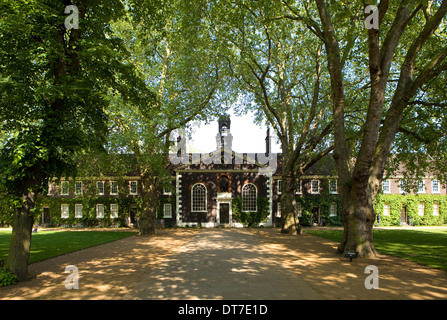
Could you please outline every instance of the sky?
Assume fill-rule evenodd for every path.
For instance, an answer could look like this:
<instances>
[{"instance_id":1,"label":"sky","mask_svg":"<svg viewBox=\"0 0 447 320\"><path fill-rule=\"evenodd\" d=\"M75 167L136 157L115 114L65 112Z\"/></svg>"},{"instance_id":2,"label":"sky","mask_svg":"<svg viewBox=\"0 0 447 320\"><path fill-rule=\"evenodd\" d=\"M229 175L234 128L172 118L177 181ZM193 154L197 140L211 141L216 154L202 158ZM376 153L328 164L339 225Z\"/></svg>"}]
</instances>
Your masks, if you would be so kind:
<instances>
[{"instance_id":1,"label":"sky","mask_svg":"<svg viewBox=\"0 0 447 320\"><path fill-rule=\"evenodd\" d=\"M236 116L231 110L229 113L231 121L230 131L233 137L233 151L240 153L264 153L266 148L265 141L267 130L267 126L259 126L254 123L254 117L252 113L248 113L242 116ZM218 132L218 120L205 124L203 121L193 126L194 130L192 137L192 139L187 142L187 152L210 152L216 150L216 136ZM279 145L275 143L276 139L272 139L272 152L276 153L281 152ZM270 136L275 135L273 128L270 128Z\"/></svg>"}]
</instances>

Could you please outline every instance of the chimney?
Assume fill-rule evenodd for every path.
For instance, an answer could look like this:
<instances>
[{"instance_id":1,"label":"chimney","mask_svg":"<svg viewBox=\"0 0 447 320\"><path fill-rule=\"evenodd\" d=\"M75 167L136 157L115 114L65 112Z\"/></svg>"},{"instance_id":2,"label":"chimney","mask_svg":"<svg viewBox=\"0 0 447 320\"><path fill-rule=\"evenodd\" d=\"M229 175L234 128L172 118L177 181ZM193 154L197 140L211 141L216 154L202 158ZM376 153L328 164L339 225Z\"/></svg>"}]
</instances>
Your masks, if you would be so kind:
<instances>
[{"instance_id":1,"label":"chimney","mask_svg":"<svg viewBox=\"0 0 447 320\"><path fill-rule=\"evenodd\" d=\"M185 140L182 136L178 136L177 141L177 156L180 157L186 154L186 138Z\"/></svg>"},{"instance_id":2,"label":"chimney","mask_svg":"<svg viewBox=\"0 0 447 320\"><path fill-rule=\"evenodd\" d=\"M271 155L271 141L270 132L270 128L268 128L267 130L266 139L265 137L266 145L266 152L265 154L267 157Z\"/></svg>"}]
</instances>

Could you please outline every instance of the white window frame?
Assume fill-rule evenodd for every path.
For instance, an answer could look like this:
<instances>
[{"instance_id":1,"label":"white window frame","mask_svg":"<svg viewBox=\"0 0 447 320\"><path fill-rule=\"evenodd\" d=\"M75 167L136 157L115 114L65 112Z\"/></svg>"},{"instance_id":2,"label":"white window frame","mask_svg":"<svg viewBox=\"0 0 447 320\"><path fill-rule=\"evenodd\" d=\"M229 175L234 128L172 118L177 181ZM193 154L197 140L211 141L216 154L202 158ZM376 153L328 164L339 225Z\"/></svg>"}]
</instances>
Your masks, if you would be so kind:
<instances>
[{"instance_id":1,"label":"white window frame","mask_svg":"<svg viewBox=\"0 0 447 320\"><path fill-rule=\"evenodd\" d=\"M300 202L297 202L297 217L302 217L302 206Z\"/></svg>"},{"instance_id":2,"label":"white window frame","mask_svg":"<svg viewBox=\"0 0 447 320\"><path fill-rule=\"evenodd\" d=\"M113 220L114 219L118 218L118 213L119 211L118 204L110 204L110 216Z\"/></svg>"},{"instance_id":3,"label":"white window frame","mask_svg":"<svg viewBox=\"0 0 447 320\"><path fill-rule=\"evenodd\" d=\"M103 181L97 181L97 194L100 195L104 195L105 193L105 182ZM99 185L102 184L102 192L100 191L101 189Z\"/></svg>"},{"instance_id":4,"label":"white window frame","mask_svg":"<svg viewBox=\"0 0 447 320\"><path fill-rule=\"evenodd\" d=\"M277 194L282 194L282 180L278 180L277 190Z\"/></svg>"},{"instance_id":5,"label":"white window frame","mask_svg":"<svg viewBox=\"0 0 447 320\"><path fill-rule=\"evenodd\" d=\"M82 195L83 193L83 186L82 181L75 181L75 195ZM78 186L79 184L79 188L78 190Z\"/></svg>"},{"instance_id":6,"label":"white window frame","mask_svg":"<svg viewBox=\"0 0 447 320\"><path fill-rule=\"evenodd\" d=\"M335 202L331 202L330 207L330 212L329 217L336 217L337 215L337 203Z\"/></svg>"},{"instance_id":7,"label":"white window frame","mask_svg":"<svg viewBox=\"0 0 447 320\"><path fill-rule=\"evenodd\" d=\"M281 204L279 201L277 204L277 211L275 216L279 218L281 217Z\"/></svg>"},{"instance_id":8,"label":"white window frame","mask_svg":"<svg viewBox=\"0 0 447 320\"><path fill-rule=\"evenodd\" d=\"M132 195L138 195L138 181L134 180L130 181L129 182L129 194ZM135 189L136 190L132 191L132 186L133 182L135 185Z\"/></svg>"},{"instance_id":9,"label":"white window frame","mask_svg":"<svg viewBox=\"0 0 447 320\"><path fill-rule=\"evenodd\" d=\"M192 186L191 191L191 211L194 212L207 212L207 187L202 183L197 183ZM204 189L204 194L200 195L205 197L203 198L205 199L198 199L195 195L195 189L199 187L197 186L202 186ZM196 202L198 201L202 202L200 204L200 205Z\"/></svg>"},{"instance_id":10,"label":"white window frame","mask_svg":"<svg viewBox=\"0 0 447 320\"><path fill-rule=\"evenodd\" d=\"M433 180L432 181L432 193L434 194L438 194L440 193L439 180L435 179ZM435 181L436 183L436 191L435 188Z\"/></svg>"},{"instance_id":11,"label":"white window frame","mask_svg":"<svg viewBox=\"0 0 447 320\"><path fill-rule=\"evenodd\" d=\"M386 179L382 181L382 192L385 194L391 194L391 181L390 179Z\"/></svg>"},{"instance_id":12,"label":"white window frame","mask_svg":"<svg viewBox=\"0 0 447 320\"><path fill-rule=\"evenodd\" d=\"M400 181L399 179L399 193L401 194L405 193L405 191L403 187L407 188L405 187L407 187L407 183L406 180L401 179Z\"/></svg>"},{"instance_id":13,"label":"white window frame","mask_svg":"<svg viewBox=\"0 0 447 320\"><path fill-rule=\"evenodd\" d=\"M67 204L61 204L61 218L65 219L69 218L69 205Z\"/></svg>"},{"instance_id":14,"label":"white window frame","mask_svg":"<svg viewBox=\"0 0 447 320\"><path fill-rule=\"evenodd\" d=\"M110 181L110 195L117 195L119 194L118 183L117 181ZM113 192L114 186L116 186L116 192Z\"/></svg>"},{"instance_id":15,"label":"white window frame","mask_svg":"<svg viewBox=\"0 0 447 320\"><path fill-rule=\"evenodd\" d=\"M383 214L385 216L390 216L390 204L388 203L384 203Z\"/></svg>"},{"instance_id":16,"label":"white window frame","mask_svg":"<svg viewBox=\"0 0 447 320\"><path fill-rule=\"evenodd\" d=\"M424 216L425 210L425 203L423 202L419 202L418 207L418 215L420 216Z\"/></svg>"},{"instance_id":17,"label":"white window frame","mask_svg":"<svg viewBox=\"0 0 447 320\"><path fill-rule=\"evenodd\" d=\"M83 208L83 205L81 204L75 204L75 218L82 218L83 214L82 212Z\"/></svg>"},{"instance_id":18,"label":"white window frame","mask_svg":"<svg viewBox=\"0 0 447 320\"><path fill-rule=\"evenodd\" d=\"M311 180L311 194L320 194L320 181L318 180ZM317 182L317 191L314 191L314 182Z\"/></svg>"},{"instance_id":19,"label":"white window frame","mask_svg":"<svg viewBox=\"0 0 447 320\"><path fill-rule=\"evenodd\" d=\"M438 202L434 202L433 205L433 216L439 216L439 204Z\"/></svg>"},{"instance_id":20,"label":"white window frame","mask_svg":"<svg viewBox=\"0 0 447 320\"><path fill-rule=\"evenodd\" d=\"M425 179L423 179L419 181L418 184L418 192L416 193L422 194L426 193L425 188L426 184L425 183ZM422 188L422 192L421 190Z\"/></svg>"},{"instance_id":21,"label":"white window frame","mask_svg":"<svg viewBox=\"0 0 447 320\"><path fill-rule=\"evenodd\" d=\"M297 191L296 189L296 194L302 194L302 180L299 180L298 182Z\"/></svg>"},{"instance_id":22,"label":"white window frame","mask_svg":"<svg viewBox=\"0 0 447 320\"><path fill-rule=\"evenodd\" d=\"M258 190L255 184L251 183L248 183L244 184L241 190L242 196L242 211L245 212L256 212L257 210L257 206ZM247 195L244 193L246 188L251 188L253 185L255 193L254 195L254 199L253 201L252 195L248 195L251 197L247 199ZM253 208L253 204L254 202L254 206ZM254 209L254 210L251 209L255 208Z\"/></svg>"},{"instance_id":23,"label":"white window frame","mask_svg":"<svg viewBox=\"0 0 447 320\"><path fill-rule=\"evenodd\" d=\"M171 190L167 187L165 187L167 186L163 187L163 195L172 195L172 194Z\"/></svg>"},{"instance_id":24,"label":"white window frame","mask_svg":"<svg viewBox=\"0 0 447 320\"><path fill-rule=\"evenodd\" d=\"M69 195L70 188L69 187L69 181L63 180L65 181L61 181L61 193L59 194L64 195ZM64 192L64 185L66 185L66 192Z\"/></svg>"},{"instance_id":25,"label":"white window frame","mask_svg":"<svg viewBox=\"0 0 447 320\"><path fill-rule=\"evenodd\" d=\"M338 194L338 192L337 179L329 179L329 193L332 194ZM332 184L335 183L335 189L334 189Z\"/></svg>"},{"instance_id":26,"label":"white window frame","mask_svg":"<svg viewBox=\"0 0 447 320\"><path fill-rule=\"evenodd\" d=\"M172 207L171 203L164 203L163 208L163 218L172 218Z\"/></svg>"},{"instance_id":27,"label":"white window frame","mask_svg":"<svg viewBox=\"0 0 447 320\"><path fill-rule=\"evenodd\" d=\"M96 218L100 218L98 219L104 218L104 205L102 204L97 204L96 207Z\"/></svg>"}]
</instances>

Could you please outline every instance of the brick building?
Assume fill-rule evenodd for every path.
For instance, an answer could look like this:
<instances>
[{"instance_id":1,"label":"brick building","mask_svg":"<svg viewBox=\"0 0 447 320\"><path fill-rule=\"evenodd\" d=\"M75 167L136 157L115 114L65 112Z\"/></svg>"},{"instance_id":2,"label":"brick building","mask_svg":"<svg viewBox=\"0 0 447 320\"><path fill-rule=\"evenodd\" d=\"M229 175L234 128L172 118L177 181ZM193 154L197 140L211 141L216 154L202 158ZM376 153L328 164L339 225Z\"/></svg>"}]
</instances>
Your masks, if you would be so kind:
<instances>
[{"instance_id":1,"label":"brick building","mask_svg":"<svg viewBox=\"0 0 447 320\"><path fill-rule=\"evenodd\" d=\"M280 205L281 187L281 154L271 152L270 134L267 129L265 153L255 154L238 153L232 150L231 120L227 117L219 119L216 137L216 150L210 153L186 153L186 143L180 137L177 141L177 153L170 154L172 182L162 190L157 208L157 217L167 226L191 227L242 226L247 223L246 214L256 212L263 216L256 225L267 226L279 226L281 211ZM50 205L42 202L42 223L64 225L136 225L138 221L138 213L140 200L140 177L135 171L123 177L104 177L99 179L53 182L50 186L48 199L58 199L50 211ZM397 225L418 223L423 224L447 222L447 212L446 190L438 180L428 177L420 181L416 193L406 190L403 175L397 175L384 181L376 210L382 223ZM341 225L339 197L337 191L337 177L331 157L327 157L311 168L300 178L296 192L300 222L304 225ZM407 210L410 202L413 209ZM422 195L434 195L429 198Z\"/></svg>"}]
</instances>

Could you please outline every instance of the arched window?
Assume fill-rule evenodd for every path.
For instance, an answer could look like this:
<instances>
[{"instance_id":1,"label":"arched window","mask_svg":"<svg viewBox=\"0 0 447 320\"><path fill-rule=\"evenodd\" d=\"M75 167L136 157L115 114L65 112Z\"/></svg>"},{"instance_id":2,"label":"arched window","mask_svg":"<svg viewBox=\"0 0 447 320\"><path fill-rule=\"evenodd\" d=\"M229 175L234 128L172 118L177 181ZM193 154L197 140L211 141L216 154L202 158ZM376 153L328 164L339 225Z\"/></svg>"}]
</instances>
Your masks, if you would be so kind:
<instances>
[{"instance_id":1,"label":"arched window","mask_svg":"<svg viewBox=\"0 0 447 320\"><path fill-rule=\"evenodd\" d=\"M242 211L247 212L253 212L257 211L257 189L255 185L251 183L246 183L242 188Z\"/></svg>"},{"instance_id":2,"label":"arched window","mask_svg":"<svg viewBox=\"0 0 447 320\"><path fill-rule=\"evenodd\" d=\"M205 185L201 184L202 183L198 183L194 185L193 186L191 190L191 211L196 212L207 212L207 191Z\"/></svg>"}]
</instances>

